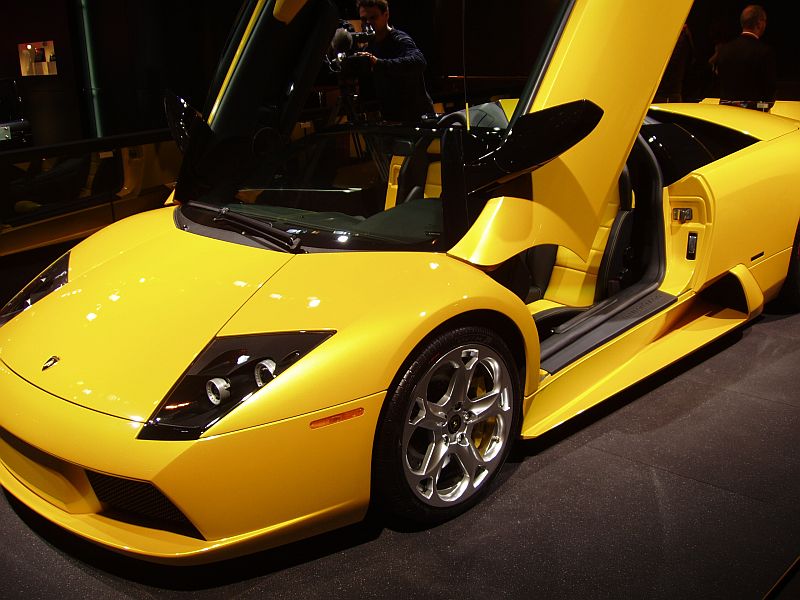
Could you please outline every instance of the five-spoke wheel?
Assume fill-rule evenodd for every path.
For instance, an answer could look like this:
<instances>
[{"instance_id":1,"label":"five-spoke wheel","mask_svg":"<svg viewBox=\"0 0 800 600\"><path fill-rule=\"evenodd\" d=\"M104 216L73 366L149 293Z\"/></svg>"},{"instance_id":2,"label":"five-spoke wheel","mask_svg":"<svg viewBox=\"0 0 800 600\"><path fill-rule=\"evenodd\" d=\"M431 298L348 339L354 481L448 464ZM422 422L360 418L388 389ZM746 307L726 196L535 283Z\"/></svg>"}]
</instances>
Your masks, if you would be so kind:
<instances>
[{"instance_id":1,"label":"five-spoke wheel","mask_svg":"<svg viewBox=\"0 0 800 600\"><path fill-rule=\"evenodd\" d=\"M461 512L478 500L504 461L518 428L520 387L516 366L505 343L490 330L474 327L464 327L444 333L430 342L411 363L388 401L376 440L375 473L376 491L393 512L417 521L433 522L449 518Z\"/></svg>"}]
</instances>

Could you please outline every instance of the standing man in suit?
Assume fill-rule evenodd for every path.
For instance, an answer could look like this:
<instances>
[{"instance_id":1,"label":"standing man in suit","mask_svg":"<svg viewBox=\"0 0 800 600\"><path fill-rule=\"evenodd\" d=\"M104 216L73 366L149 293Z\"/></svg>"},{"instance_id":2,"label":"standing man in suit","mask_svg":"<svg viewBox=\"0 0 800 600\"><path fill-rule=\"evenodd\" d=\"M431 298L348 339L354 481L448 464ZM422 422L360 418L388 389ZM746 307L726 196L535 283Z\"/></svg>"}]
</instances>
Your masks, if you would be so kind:
<instances>
[{"instance_id":1,"label":"standing man in suit","mask_svg":"<svg viewBox=\"0 0 800 600\"><path fill-rule=\"evenodd\" d=\"M743 104L750 108L767 109L774 103L777 77L774 52L761 39L767 24L767 14L760 5L749 5L743 11L740 18L742 33L738 38L721 46L714 65L719 78L721 103L730 103Z\"/></svg>"},{"instance_id":2,"label":"standing man in suit","mask_svg":"<svg viewBox=\"0 0 800 600\"><path fill-rule=\"evenodd\" d=\"M423 113L433 113L433 105L426 88L423 74L427 66L425 58L409 35L389 25L389 9L387 0L358 0L359 15L363 24L372 26L375 32L375 39L359 54L369 59L371 66L375 92L380 105L383 118L392 121L417 121Z\"/></svg>"}]
</instances>

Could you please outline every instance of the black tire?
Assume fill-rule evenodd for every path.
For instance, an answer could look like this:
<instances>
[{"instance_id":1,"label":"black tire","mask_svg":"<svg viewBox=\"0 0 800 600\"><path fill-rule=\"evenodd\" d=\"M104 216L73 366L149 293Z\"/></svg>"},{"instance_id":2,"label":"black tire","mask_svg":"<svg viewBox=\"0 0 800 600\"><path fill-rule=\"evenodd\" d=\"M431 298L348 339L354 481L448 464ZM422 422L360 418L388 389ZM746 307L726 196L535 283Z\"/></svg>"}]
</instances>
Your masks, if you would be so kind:
<instances>
[{"instance_id":1,"label":"black tire","mask_svg":"<svg viewBox=\"0 0 800 600\"><path fill-rule=\"evenodd\" d=\"M506 344L493 330L480 327L460 327L436 336L407 361L387 399L377 431L373 456L373 499L377 507L404 520L428 525L442 522L464 512L485 496L519 434L522 398L520 379L515 362Z\"/></svg>"},{"instance_id":2,"label":"black tire","mask_svg":"<svg viewBox=\"0 0 800 600\"><path fill-rule=\"evenodd\" d=\"M798 225L792 249L792 253L786 278L783 285L778 299L781 305L787 310L794 312L800 312L800 225Z\"/></svg>"}]
</instances>

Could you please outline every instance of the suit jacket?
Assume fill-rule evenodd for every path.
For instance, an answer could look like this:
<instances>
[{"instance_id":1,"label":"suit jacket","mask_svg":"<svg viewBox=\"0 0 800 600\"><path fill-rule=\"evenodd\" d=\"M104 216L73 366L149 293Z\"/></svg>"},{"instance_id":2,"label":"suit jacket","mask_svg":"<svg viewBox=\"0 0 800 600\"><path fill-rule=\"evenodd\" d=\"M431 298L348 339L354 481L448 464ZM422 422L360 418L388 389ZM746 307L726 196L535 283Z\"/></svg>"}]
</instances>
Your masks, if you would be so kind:
<instances>
[{"instance_id":1,"label":"suit jacket","mask_svg":"<svg viewBox=\"0 0 800 600\"><path fill-rule=\"evenodd\" d=\"M736 39L721 46L716 63L720 87L720 99L725 100L748 101L774 101L777 79L774 53L770 47L754 36L743 34Z\"/></svg>"}]
</instances>

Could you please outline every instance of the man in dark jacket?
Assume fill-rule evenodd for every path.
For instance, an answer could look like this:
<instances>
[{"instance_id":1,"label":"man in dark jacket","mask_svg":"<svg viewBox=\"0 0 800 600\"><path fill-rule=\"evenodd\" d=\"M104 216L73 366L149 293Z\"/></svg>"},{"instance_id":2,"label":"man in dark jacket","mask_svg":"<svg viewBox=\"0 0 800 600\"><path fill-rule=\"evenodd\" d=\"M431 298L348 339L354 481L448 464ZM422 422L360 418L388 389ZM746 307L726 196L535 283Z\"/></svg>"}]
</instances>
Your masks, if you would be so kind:
<instances>
[{"instance_id":1,"label":"man in dark jacket","mask_svg":"<svg viewBox=\"0 0 800 600\"><path fill-rule=\"evenodd\" d=\"M716 57L715 66L719 79L721 101L764 103L764 110L774 102L776 87L776 69L774 52L760 39L766 29L767 21L766 13L760 5L750 5L743 10L740 20L743 33L736 39L721 46Z\"/></svg>"},{"instance_id":2,"label":"man in dark jacket","mask_svg":"<svg viewBox=\"0 0 800 600\"><path fill-rule=\"evenodd\" d=\"M388 25L389 11L387 0L358 0L359 15L364 25L371 25L375 31L375 39L359 54L370 59L375 92L384 119L394 121L414 121L419 119L421 115L433 112L432 101L426 89L423 74L427 64L423 55L409 35Z\"/></svg>"}]
</instances>

